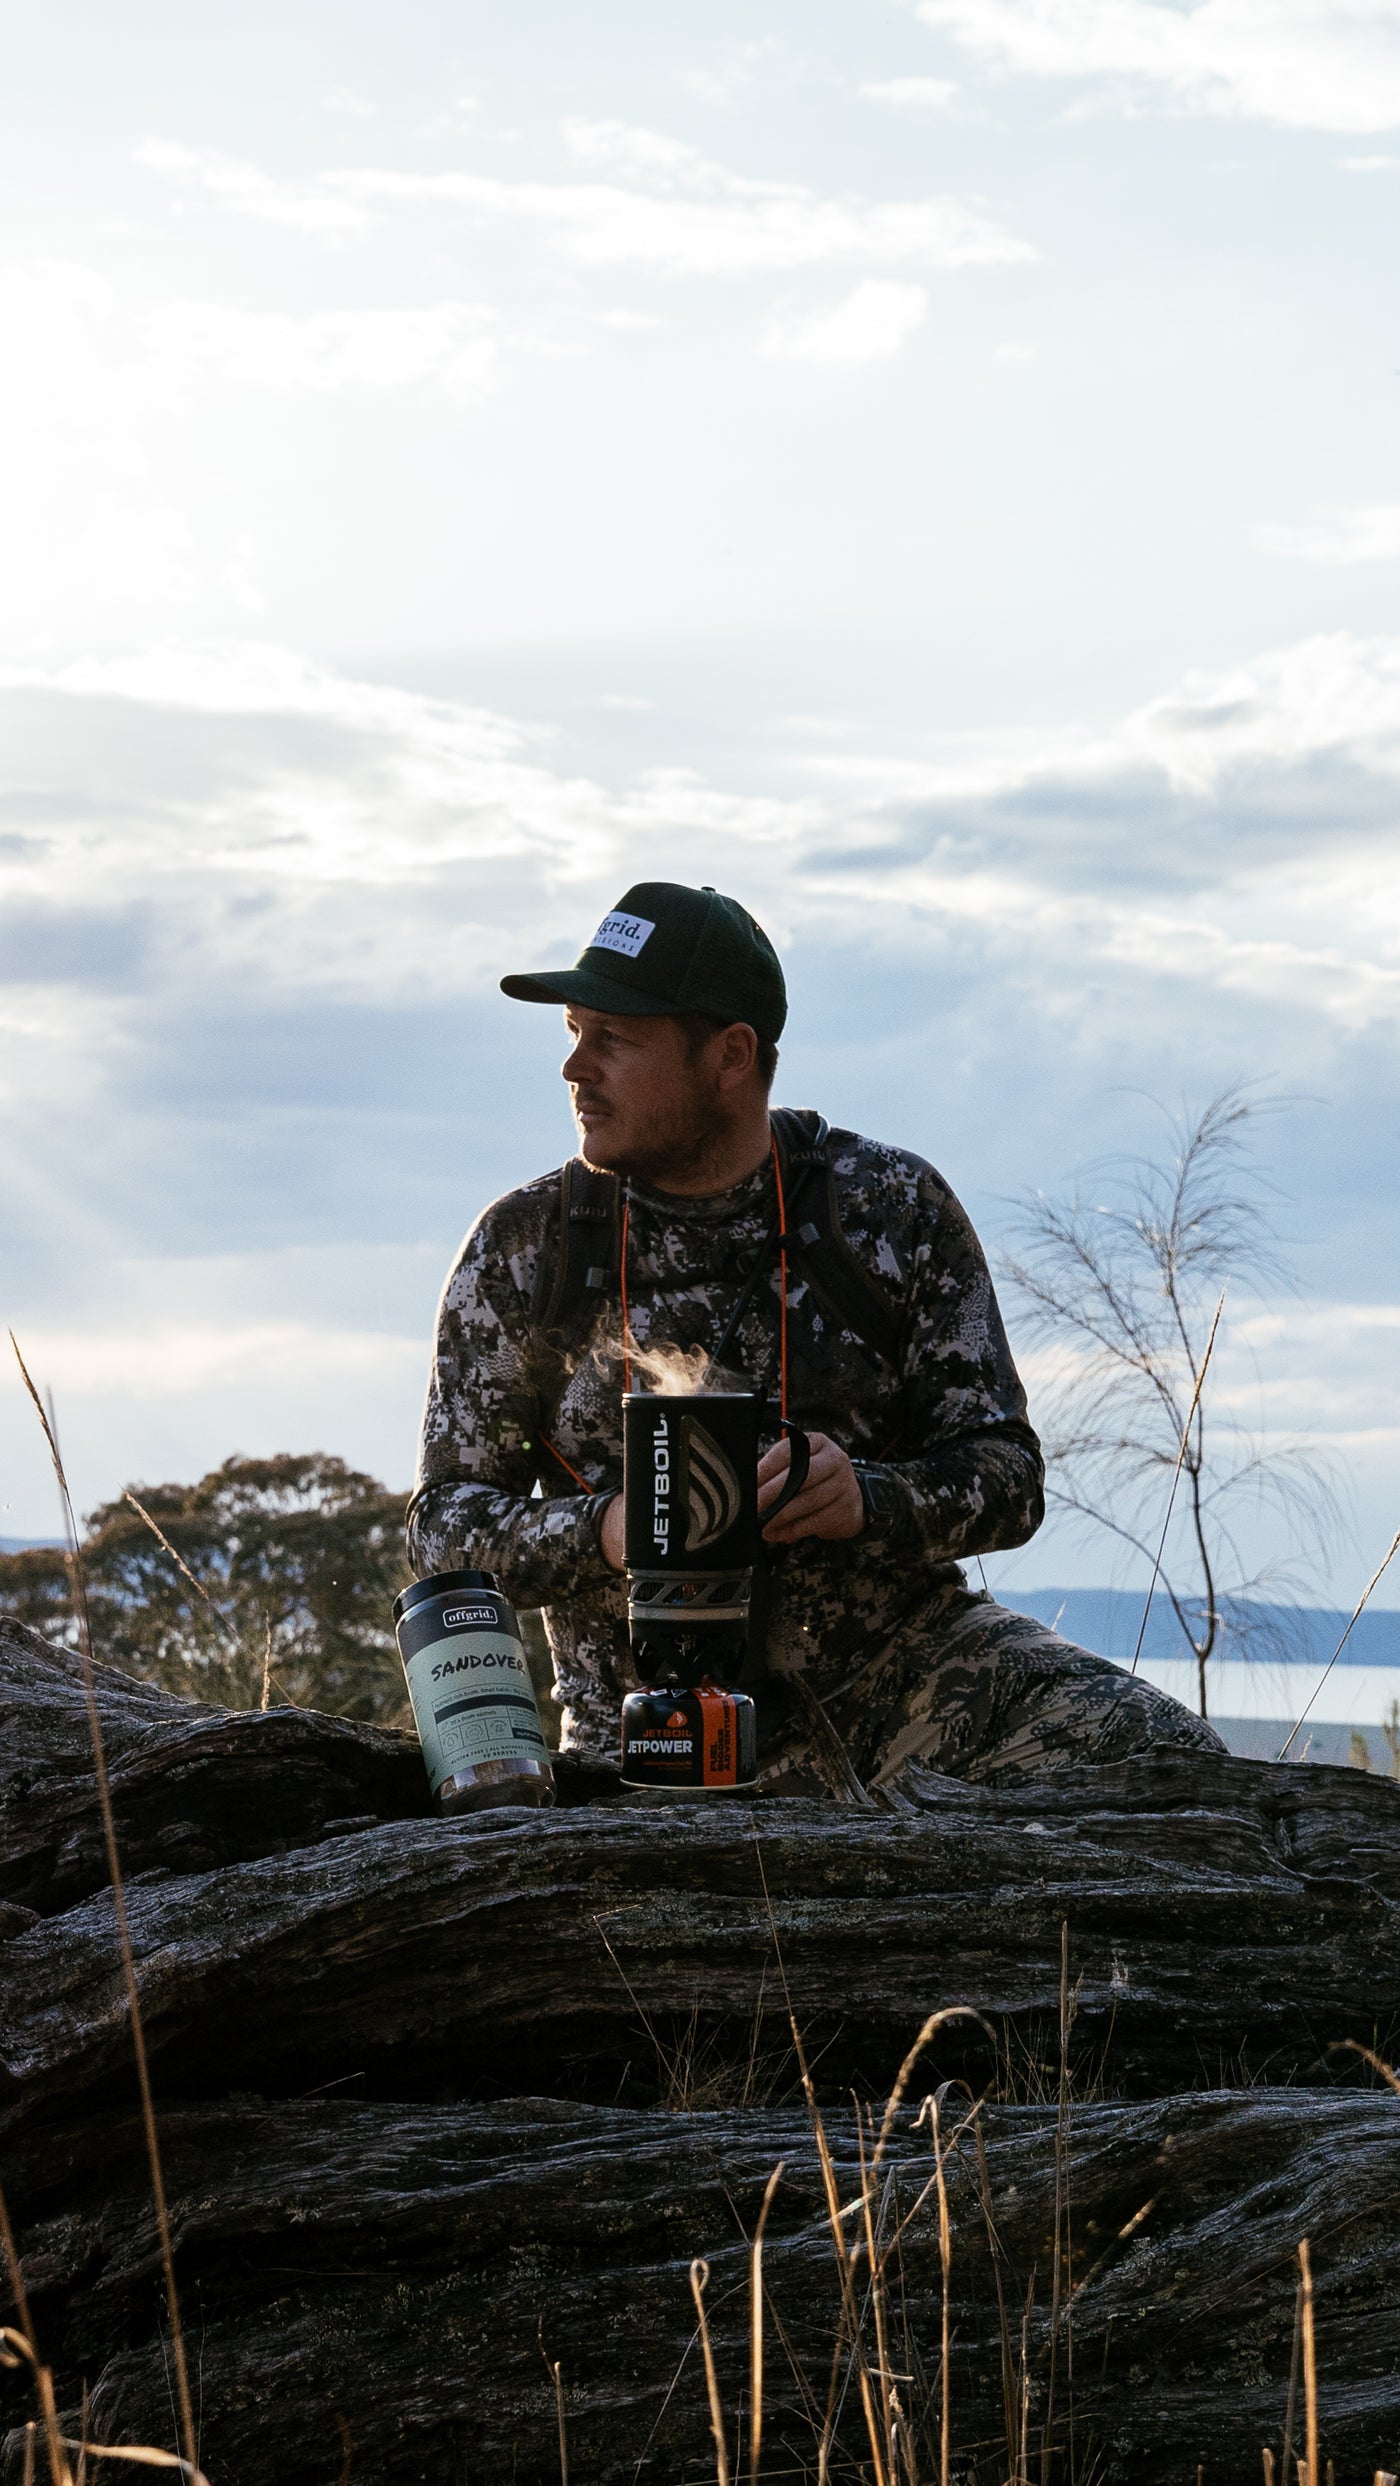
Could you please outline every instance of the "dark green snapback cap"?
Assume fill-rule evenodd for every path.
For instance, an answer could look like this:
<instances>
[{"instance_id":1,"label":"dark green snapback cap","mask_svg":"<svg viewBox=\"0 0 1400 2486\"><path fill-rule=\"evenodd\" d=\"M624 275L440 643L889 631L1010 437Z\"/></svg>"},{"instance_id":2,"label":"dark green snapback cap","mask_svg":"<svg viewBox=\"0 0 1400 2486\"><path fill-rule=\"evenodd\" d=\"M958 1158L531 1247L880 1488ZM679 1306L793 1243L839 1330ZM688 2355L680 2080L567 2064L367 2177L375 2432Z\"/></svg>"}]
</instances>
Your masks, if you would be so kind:
<instances>
[{"instance_id":1,"label":"dark green snapback cap","mask_svg":"<svg viewBox=\"0 0 1400 2486\"><path fill-rule=\"evenodd\" d=\"M697 890L675 883L634 884L602 922L572 968L503 976L500 989L511 997L538 1003L563 1003L616 1014L653 1016L699 1011L728 1023L745 1022L763 1039L778 1040L788 1012L784 978L775 950L757 922L737 901L708 888Z\"/></svg>"}]
</instances>

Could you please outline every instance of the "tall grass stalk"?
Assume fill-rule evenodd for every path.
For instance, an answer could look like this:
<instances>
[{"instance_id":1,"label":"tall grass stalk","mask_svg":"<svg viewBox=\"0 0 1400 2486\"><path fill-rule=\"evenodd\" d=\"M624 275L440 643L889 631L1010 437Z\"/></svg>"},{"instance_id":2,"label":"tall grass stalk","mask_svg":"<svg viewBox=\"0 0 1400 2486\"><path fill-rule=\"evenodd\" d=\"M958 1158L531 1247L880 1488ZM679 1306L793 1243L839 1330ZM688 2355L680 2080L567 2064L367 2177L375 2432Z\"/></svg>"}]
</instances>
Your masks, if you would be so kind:
<instances>
[{"instance_id":1,"label":"tall grass stalk","mask_svg":"<svg viewBox=\"0 0 1400 2486\"><path fill-rule=\"evenodd\" d=\"M697 2257L690 2264L690 2284L695 2307L707 2385L711 2426L715 2447L717 2486L730 2486L730 2474L725 2436L723 2410L708 2323L703 2301L704 2291L710 2276L708 2263Z\"/></svg>"},{"instance_id":2,"label":"tall grass stalk","mask_svg":"<svg viewBox=\"0 0 1400 2486\"><path fill-rule=\"evenodd\" d=\"M76 1623L96 1784L132 2037L166 2296L183 2464L191 2479L198 2474L193 2406L175 2276L173 2250L141 2007L95 1683L90 1616L75 1513L57 1438L12 1331L9 1337L24 1384L38 1417L50 1453L65 1519L69 1578ZM168 2465L166 2455L143 2454L148 2465Z\"/></svg>"},{"instance_id":3,"label":"tall grass stalk","mask_svg":"<svg viewBox=\"0 0 1400 2486\"><path fill-rule=\"evenodd\" d=\"M1018 2443L1019 2447L1015 2465L1014 2486L1030 2486L1027 2450L1029 2427L1030 2377L1030 2317L1034 2296L1034 2270L1029 2277L1022 2323L1022 2370Z\"/></svg>"},{"instance_id":4,"label":"tall grass stalk","mask_svg":"<svg viewBox=\"0 0 1400 2486\"><path fill-rule=\"evenodd\" d=\"M242 1645L234 1628L153 1517L130 1489L125 1489L123 1497L150 1531L203 1603L233 1656L241 1658L243 1653Z\"/></svg>"},{"instance_id":5,"label":"tall grass stalk","mask_svg":"<svg viewBox=\"0 0 1400 2486\"><path fill-rule=\"evenodd\" d=\"M235 1627L210 1596L207 1590L150 1513L129 1488L124 1490L123 1497L150 1531L208 1611L231 1656L241 1664L247 1653ZM265 1713L269 1707L272 1684L272 1622L269 1614L265 1619L265 1643L263 1653L259 1710ZM279 1679L278 1688L290 1706L298 1705Z\"/></svg>"},{"instance_id":6,"label":"tall grass stalk","mask_svg":"<svg viewBox=\"0 0 1400 2486\"><path fill-rule=\"evenodd\" d=\"M784 2162L780 2161L769 2175L756 2227L750 2256L750 2423L749 2468L750 2486L758 2486L764 2413L764 2303L762 2269L763 2244L767 2221L776 2189L784 2171Z\"/></svg>"},{"instance_id":7,"label":"tall grass stalk","mask_svg":"<svg viewBox=\"0 0 1400 2486\"><path fill-rule=\"evenodd\" d=\"M569 2473L566 2416L562 2382L562 2370L560 2362L554 2361L550 2367L555 2393L560 2475L561 2486L569 2486Z\"/></svg>"},{"instance_id":8,"label":"tall grass stalk","mask_svg":"<svg viewBox=\"0 0 1400 2486\"><path fill-rule=\"evenodd\" d=\"M860 2200L870 2281L869 2296L875 2327L875 2349L879 2412L887 2472L892 2482L897 2478L897 2458L894 2436L894 2415L891 2407L892 2385L888 2337L886 2291L879 2285L879 2259L876 2246L873 2186L865 2152L865 2136L860 2105L853 2095L860 2174Z\"/></svg>"},{"instance_id":9,"label":"tall grass stalk","mask_svg":"<svg viewBox=\"0 0 1400 2486\"><path fill-rule=\"evenodd\" d=\"M1295 2309L1281 2466L1283 2475L1283 2486L1290 2486L1290 2471L1293 2463L1298 2384L1300 2371L1302 2324L1302 2288L1300 2280L1295 2291Z\"/></svg>"},{"instance_id":10,"label":"tall grass stalk","mask_svg":"<svg viewBox=\"0 0 1400 2486\"><path fill-rule=\"evenodd\" d=\"M937 2192L941 2283L940 2470L940 2486L949 2486L951 2443L950 2307L951 2253L951 2229L943 2157L943 2149L938 2099L935 2095L931 2111Z\"/></svg>"},{"instance_id":11,"label":"tall grass stalk","mask_svg":"<svg viewBox=\"0 0 1400 2486\"><path fill-rule=\"evenodd\" d=\"M974 2117L973 2126L977 2156L979 2196L997 2300L1004 2425L1011 2486L1016 2486L1021 2474L1021 2432L1017 2424L1018 2406L1012 2347L1001 2270L1004 2251L993 2219L990 2178L980 2114Z\"/></svg>"},{"instance_id":12,"label":"tall grass stalk","mask_svg":"<svg viewBox=\"0 0 1400 2486\"><path fill-rule=\"evenodd\" d=\"M40 2359L29 2304L27 2289L4 2193L0 2187L0 2236L7 2279L18 2317L22 2356L16 2356L11 2348L5 2351L5 2361L13 2369L25 2357L29 2362L44 2427L53 2486L59 2486L65 2465L60 2450L60 2436L51 2375ZM33 2451L31 2432L25 2455L32 2466Z\"/></svg>"},{"instance_id":13,"label":"tall grass stalk","mask_svg":"<svg viewBox=\"0 0 1400 2486\"><path fill-rule=\"evenodd\" d=\"M1400 2076L1372 2049L1353 2039L1333 2041L1328 2052L1353 2051L1372 2068L1380 2074L1396 2096L1400 2098Z\"/></svg>"},{"instance_id":14,"label":"tall grass stalk","mask_svg":"<svg viewBox=\"0 0 1400 2486\"><path fill-rule=\"evenodd\" d=\"M1071 2463L1073 2467L1072 2250L1070 2234L1069 2165L1070 2086L1068 2052L1074 2009L1069 1987L1069 1927L1066 1919L1061 1926L1061 1957L1059 1995L1059 2051L1054 2166L1054 2228L1049 2375L1040 2462L1041 2486L1046 2486L1053 2443L1053 2426L1062 2315L1069 2302L1069 2319L1066 2329L1066 2367L1070 2407Z\"/></svg>"},{"instance_id":15,"label":"tall grass stalk","mask_svg":"<svg viewBox=\"0 0 1400 2486\"><path fill-rule=\"evenodd\" d=\"M70 2438L63 2438L67 2449L74 2450L95 2461L118 2460L134 2464L178 2471L188 2482L188 2486L209 2486L209 2482L199 2468L183 2460L179 2455L149 2446L126 2446L106 2445Z\"/></svg>"},{"instance_id":16,"label":"tall grass stalk","mask_svg":"<svg viewBox=\"0 0 1400 2486\"><path fill-rule=\"evenodd\" d=\"M1317 2392L1313 2288L1309 2241L1304 2237L1298 2247L1301 2301L1303 2369L1305 2406L1306 2486L1320 2486Z\"/></svg>"},{"instance_id":17,"label":"tall grass stalk","mask_svg":"<svg viewBox=\"0 0 1400 2486\"><path fill-rule=\"evenodd\" d=\"M1400 1547L1400 1530L1397 1530L1385 1555L1367 1585L1313 1692L1276 1758L1280 1763L1284 1759L1323 1688L1333 1668L1338 1661L1355 1625Z\"/></svg>"}]
</instances>

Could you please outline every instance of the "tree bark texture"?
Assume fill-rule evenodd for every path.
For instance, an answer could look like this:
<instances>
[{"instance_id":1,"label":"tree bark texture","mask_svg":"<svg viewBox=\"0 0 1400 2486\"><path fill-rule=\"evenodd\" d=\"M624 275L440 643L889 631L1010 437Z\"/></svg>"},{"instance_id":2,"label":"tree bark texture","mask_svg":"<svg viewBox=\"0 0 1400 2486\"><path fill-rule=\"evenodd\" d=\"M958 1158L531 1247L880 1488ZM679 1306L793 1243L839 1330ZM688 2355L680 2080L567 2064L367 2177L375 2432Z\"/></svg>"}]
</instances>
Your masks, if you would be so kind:
<instances>
[{"instance_id":1,"label":"tree bark texture","mask_svg":"<svg viewBox=\"0 0 1400 2486\"><path fill-rule=\"evenodd\" d=\"M1363 1773L1192 1756L1069 1773L1026 1790L993 1792L931 1777L898 1815L786 1801L657 1808L593 1781L556 1812L430 1819L412 1741L311 1713L199 1711L100 1668L98 1686L209 2473L214 2486L338 2486L560 2477L550 2358L563 2366L573 2482L715 2476L688 2269L703 2255L733 2460L747 2382L747 2237L772 2166L784 2163L767 2236L769 2421L764 2477L814 2475L840 2306L835 2256L788 2014L803 2037L832 2142L840 2204L860 2201L858 2116L880 2106L925 2015L958 2004L977 2013L937 2032L892 2129L886 2236L933 2173L924 2095L946 2081L944 2131L982 2094L988 2197L969 2130L949 2160L952 2475L1001 2486L1023 2388L1034 2462L1049 2431L1049 2476L1166 2479L1257 2477L1262 2443L1282 2454L1300 2236L1313 2246L1324 2442L1342 2485L1400 2465L1400 2106L1336 2040L1389 2047L1400 2012L1400 1790ZM106 2438L171 2442L159 2260L132 2081L132 2050L76 1660L0 1625L0 2159L43 2351L74 2417L84 2385ZM892 2369L923 2477L937 2477L942 2296L935 2193L913 2213L887 2277ZM832 2478L874 2474L848 2359ZM29 2413L10 2375L6 2421Z\"/></svg>"}]
</instances>

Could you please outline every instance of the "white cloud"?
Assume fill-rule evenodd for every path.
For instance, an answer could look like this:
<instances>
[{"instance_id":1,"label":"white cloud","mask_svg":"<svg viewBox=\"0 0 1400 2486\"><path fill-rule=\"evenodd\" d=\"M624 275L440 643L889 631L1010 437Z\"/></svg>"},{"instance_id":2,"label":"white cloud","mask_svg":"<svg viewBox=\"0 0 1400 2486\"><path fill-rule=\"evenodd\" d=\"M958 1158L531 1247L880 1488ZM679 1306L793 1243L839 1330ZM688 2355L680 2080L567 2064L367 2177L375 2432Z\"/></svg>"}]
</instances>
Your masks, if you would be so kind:
<instances>
[{"instance_id":1,"label":"white cloud","mask_svg":"<svg viewBox=\"0 0 1400 2486\"><path fill-rule=\"evenodd\" d=\"M1400 168L1400 158L1392 155L1364 155L1340 159L1341 169L1352 172L1367 174L1387 172Z\"/></svg>"},{"instance_id":2,"label":"white cloud","mask_svg":"<svg viewBox=\"0 0 1400 2486\"><path fill-rule=\"evenodd\" d=\"M23 645L73 611L109 617L178 606L191 592L191 551L188 526L166 496L152 420L168 400L168 382L131 350L127 307L115 288L93 270L72 262L50 260L0 267L0 332L5 336L7 383L0 395L0 627L23 632Z\"/></svg>"},{"instance_id":3,"label":"white cloud","mask_svg":"<svg viewBox=\"0 0 1400 2486\"><path fill-rule=\"evenodd\" d=\"M1260 526L1255 537L1261 549L1276 555L1325 565L1342 566L1400 559L1400 504L1378 504L1323 512L1310 524L1292 526L1279 524Z\"/></svg>"},{"instance_id":4,"label":"white cloud","mask_svg":"<svg viewBox=\"0 0 1400 2486\"><path fill-rule=\"evenodd\" d=\"M223 570L224 581L240 610L252 617L260 617L266 611L266 599L253 574L253 548L249 537L243 536L238 539Z\"/></svg>"},{"instance_id":5,"label":"white cloud","mask_svg":"<svg viewBox=\"0 0 1400 2486\"><path fill-rule=\"evenodd\" d=\"M209 150L149 139L136 148L133 158L142 168L189 188L203 191L231 211L250 218L335 240L365 231L374 220L368 210L351 195L314 185L281 182L254 164Z\"/></svg>"},{"instance_id":6,"label":"white cloud","mask_svg":"<svg viewBox=\"0 0 1400 2486\"><path fill-rule=\"evenodd\" d=\"M13 378L0 405L0 443L11 421L47 431L65 419L78 436L96 428L111 434L119 407L148 418L211 386L321 395L440 387L457 402L476 395L495 377L502 341L498 316L487 306L457 300L299 314L250 310L220 302L176 299L143 304L126 298L94 271L73 263L38 262L0 267L0 310Z\"/></svg>"},{"instance_id":7,"label":"white cloud","mask_svg":"<svg viewBox=\"0 0 1400 2486\"><path fill-rule=\"evenodd\" d=\"M678 768L648 770L618 790L557 772L540 733L467 704L341 676L282 649L244 645L0 674L0 692L35 818L10 810L13 852L0 851L5 903L106 904L158 889L220 924L220 950L313 983L392 989L420 975L422 930L445 888L468 876L539 940L576 911L575 884L625 881L676 856L686 877L736 880L781 921L931 957L947 939L1022 958L1069 956L1121 1005L1136 1044L1150 1022L1152 993L1173 1013L1183 986L1289 1012L1289 1026L1400 1027L1400 640L1335 636L1276 651L1223 675L1194 677L1101 736L1047 736L917 767L812 750L803 764L812 794L784 799L731 792ZM479 946L439 957L438 978L474 983L484 971ZM237 892L259 892L281 926L237 913ZM198 777L171 776L167 752L200 751Z\"/></svg>"},{"instance_id":8,"label":"white cloud","mask_svg":"<svg viewBox=\"0 0 1400 2486\"><path fill-rule=\"evenodd\" d=\"M43 644L44 635L117 615L124 635L191 599L200 580L223 575L239 605L248 610L247 573L204 490L180 491L185 436L216 407L222 421L243 391L301 399L397 398L464 409L487 396L504 367L508 340L485 306L455 301L294 314L197 301L139 302L125 296L90 267L51 261L0 267L0 330L6 342L7 385L0 394L0 627L12 647ZM192 504L214 520L198 553L186 511Z\"/></svg>"},{"instance_id":9,"label":"white cloud","mask_svg":"<svg viewBox=\"0 0 1400 2486\"><path fill-rule=\"evenodd\" d=\"M683 72L683 82L693 94L709 104L728 105L741 92L752 86L764 63L774 55L778 48L775 37L763 37L737 46L727 61L717 67L693 67Z\"/></svg>"},{"instance_id":10,"label":"white cloud","mask_svg":"<svg viewBox=\"0 0 1400 2486\"><path fill-rule=\"evenodd\" d=\"M808 775L848 791L843 873L850 918L878 904L892 925L946 925L949 939L986 941L1009 954L1074 957L1098 990L1158 997L1168 1026L1184 989L1212 995L1211 1007L1287 1013L1267 1037L1276 1064L1282 1044L1304 1075L1310 1056L1292 1051L1294 1033L1328 1027L1337 1040L1369 1028L1400 1032L1400 641L1332 635L1268 653L1226 674L1193 676L1101 737L1066 736L919 768L876 764L858 754L809 758ZM1119 1041L1136 1046L1143 1033L1123 1017Z\"/></svg>"},{"instance_id":11,"label":"white cloud","mask_svg":"<svg viewBox=\"0 0 1400 2486\"><path fill-rule=\"evenodd\" d=\"M1011 363L1030 363L1036 359L1036 348L1032 345L1019 341L1008 341L999 345L995 350L995 358L1000 361Z\"/></svg>"},{"instance_id":12,"label":"white cloud","mask_svg":"<svg viewBox=\"0 0 1400 2486\"><path fill-rule=\"evenodd\" d=\"M202 1395L211 1389L255 1393L273 1384L289 1399L299 1386L319 1394L336 1386L356 1388L366 1382L419 1384L423 1361L421 1340L365 1331L348 1331L297 1321L267 1319L229 1323L168 1318L149 1322L133 1333L124 1327L31 1332L27 1357L60 1392L79 1388L86 1398L116 1397L129 1404Z\"/></svg>"},{"instance_id":13,"label":"white cloud","mask_svg":"<svg viewBox=\"0 0 1400 2486\"><path fill-rule=\"evenodd\" d=\"M868 279L857 285L843 301L805 315L773 323L764 335L763 351L771 358L832 368L852 367L897 356L923 321L929 304L925 287L895 280Z\"/></svg>"},{"instance_id":14,"label":"white cloud","mask_svg":"<svg viewBox=\"0 0 1400 2486\"><path fill-rule=\"evenodd\" d=\"M405 1488L410 1480L425 1367L424 1317L432 1299L428 1287L398 1279L395 1328L379 1326L354 1298L343 1307L323 1302L303 1317L288 1317L288 1298L305 1292L295 1253L269 1259L213 1253L203 1259L107 1262L102 1293L15 1320L25 1358L41 1387L53 1387L67 1466L82 1511L117 1491L124 1480L200 1476L232 1452L256 1456L292 1446L324 1446ZM10 1514L0 1524L20 1534L53 1532L37 1425L16 1378L0 1385L0 1437ZM319 1254L323 1279L354 1267L354 1251Z\"/></svg>"},{"instance_id":15,"label":"white cloud","mask_svg":"<svg viewBox=\"0 0 1400 2486\"><path fill-rule=\"evenodd\" d=\"M765 195L770 185L749 181L713 161L689 143L643 127L614 120L595 121L581 118L564 118L560 126L567 150L581 163L603 167L661 188L706 191L737 197Z\"/></svg>"},{"instance_id":16,"label":"white cloud","mask_svg":"<svg viewBox=\"0 0 1400 2486\"><path fill-rule=\"evenodd\" d=\"M679 140L621 123L570 122L565 140L576 157L619 173L624 182L511 181L465 172L420 173L372 167L324 172L314 184L279 182L259 168L188 147L147 142L136 159L152 171L204 190L231 211L337 237L361 229L388 207L418 205L455 208L486 221L512 222L536 231L563 256L586 266L643 265L671 275L728 275L846 263L953 267L1020 263L1036 257L1032 246L1001 227L976 200L940 195L905 201L877 201L853 194L823 196L802 185L739 176Z\"/></svg>"},{"instance_id":17,"label":"white cloud","mask_svg":"<svg viewBox=\"0 0 1400 2486\"><path fill-rule=\"evenodd\" d=\"M1181 107L1266 120L1292 127L1364 132L1400 126L1400 5L1397 0L1198 0L1183 6L1172 0L917 0L917 13L927 24L989 61L1022 74L1049 78L1106 81L1126 96L1154 91Z\"/></svg>"},{"instance_id":18,"label":"white cloud","mask_svg":"<svg viewBox=\"0 0 1400 2486\"><path fill-rule=\"evenodd\" d=\"M950 109L958 97L959 89L955 82L924 76L906 76L882 81L863 83L858 90L861 97L900 108L930 109L941 111Z\"/></svg>"},{"instance_id":19,"label":"white cloud","mask_svg":"<svg viewBox=\"0 0 1400 2486\"><path fill-rule=\"evenodd\" d=\"M1112 1091L1209 1086L1256 1065L1331 1101L1348 1074L1363 1082L1373 1129L1389 1128L1400 1082L1400 644L1336 634L1189 680L1098 734L1046 733L947 751L921 768L808 748L804 797L755 796L672 767L605 784L566 773L545 733L459 701L348 677L277 647L192 649L0 675L0 728L12 761L1 848L0 1131L8 1214L48 1271L53 1239L107 1289L114 1231L137 1232L203 1179L228 1188L202 1215L248 1217L246 1165L258 1158L257 1229L306 1242L327 1198L353 1222L411 1164L414 1182L393 1211L441 1257L446 1223L567 1145L537 1027L501 1030L489 1006L445 1036L451 1012L492 992L502 964L572 956L584 926L633 879L661 874L738 890L779 940L794 970L794 1059L842 1096L837 1111L942 1157L1004 1191L1050 1142L1070 1162L1082 1128L1099 1140ZM227 1451L322 1439L384 1466L383 1441L410 1441L435 1267L380 1320L313 1300L331 1250L318 1254L304 1328L283 1278L254 1302L231 1274L191 1262L178 1284L156 1255L200 1248L160 1236L148 1288L31 1316L18 1279L11 1292L98 1492L130 1473L194 1473ZM1381 1495L1393 1485L1395 1309L1347 1310L1344 1266L1315 1318L1289 1311L1283 1338L1248 1310L1239 1345L1260 1355L1273 1423L1327 1431ZM462 1109L474 1120L428 1218L414 1148ZM972 1127L994 1099L995 1140Z\"/></svg>"},{"instance_id":20,"label":"white cloud","mask_svg":"<svg viewBox=\"0 0 1400 2486\"><path fill-rule=\"evenodd\" d=\"M282 919L277 958L320 983L361 978L372 950L374 983L418 977L416 906L454 872L506 867L525 909L522 921L539 935L538 889L527 895L519 876L533 871L564 892L629 849L673 837L738 838L752 850L789 839L817 818L817 804L726 794L684 770L648 771L620 795L550 768L547 735L481 708L342 676L280 647L253 644L161 650L122 660L0 670L0 695L41 833L0 852L0 890L7 902L117 904L137 888L222 911L242 889L274 899ZM178 719L197 720L202 774L194 785L170 779L162 751L186 738ZM489 968L477 945L438 959L437 979L473 983ZM339 927L303 911L336 891L347 900ZM50 741L55 699L79 738ZM369 889L391 899L379 921L359 913ZM110 736L126 752L117 781L101 751ZM267 925L260 916L248 921L249 956L263 949ZM244 938L231 917L226 932L240 951Z\"/></svg>"},{"instance_id":21,"label":"white cloud","mask_svg":"<svg viewBox=\"0 0 1400 2486\"><path fill-rule=\"evenodd\" d=\"M608 839L607 807L596 788L554 776L537 758L528 731L485 711L388 687L348 680L280 648L246 645L168 650L111 662L85 661L46 675L19 668L0 673L0 685L23 710L26 694L43 684L77 715L127 708L143 750L135 765L159 778L161 720L188 713L202 718L207 750L205 792L143 801L120 839L78 796L68 819L53 831L38 871L16 866L19 884L73 897L85 886L119 888L136 876L181 879L197 857L199 869L287 888L336 884L384 886L437 873L456 860L538 853L565 867L589 868ZM302 750L322 753L320 765L307 765Z\"/></svg>"},{"instance_id":22,"label":"white cloud","mask_svg":"<svg viewBox=\"0 0 1400 2486\"><path fill-rule=\"evenodd\" d=\"M325 99L325 109L353 118L365 119L376 117L377 105L346 86L341 85L332 89Z\"/></svg>"},{"instance_id":23,"label":"white cloud","mask_svg":"<svg viewBox=\"0 0 1400 2486\"><path fill-rule=\"evenodd\" d=\"M434 389L456 404L476 403L500 375L501 338L495 314L481 305L446 301L422 305L295 315L252 311L211 303L169 303L153 309L138 325L137 331L178 391L212 379L265 392L325 395Z\"/></svg>"}]
</instances>

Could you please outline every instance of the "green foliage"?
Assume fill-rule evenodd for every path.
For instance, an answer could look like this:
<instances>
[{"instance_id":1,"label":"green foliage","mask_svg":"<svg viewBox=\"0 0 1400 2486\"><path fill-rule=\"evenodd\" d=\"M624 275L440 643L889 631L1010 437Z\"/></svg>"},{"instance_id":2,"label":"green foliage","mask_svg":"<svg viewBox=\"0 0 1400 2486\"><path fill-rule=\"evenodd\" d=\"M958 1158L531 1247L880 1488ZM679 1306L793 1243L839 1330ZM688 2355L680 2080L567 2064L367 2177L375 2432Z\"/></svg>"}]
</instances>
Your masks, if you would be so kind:
<instances>
[{"instance_id":1,"label":"green foliage","mask_svg":"<svg viewBox=\"0 0 1400 2486\"><path fill-rule=\"evenodd\" d=\"M393 1597L410 1577L401 1548L405 1499L333 1456L284 1454L264 1459L231 1458L196 1483L131 1489L203 1591L202 1597L125 1497L102 1506L88 1518L82 1551L96 1655L179 1695L254 1708L266 1697L387 1725L412 1724L390 1618ZM71 1645L76 1636L63 1555L55 1550L34 1549L0 1558L0 1608Z\"/></svg>"}]
</instances>

